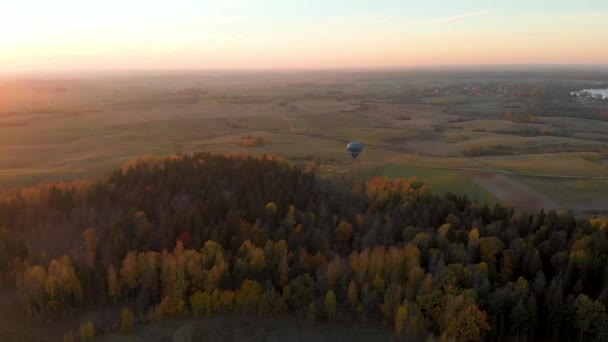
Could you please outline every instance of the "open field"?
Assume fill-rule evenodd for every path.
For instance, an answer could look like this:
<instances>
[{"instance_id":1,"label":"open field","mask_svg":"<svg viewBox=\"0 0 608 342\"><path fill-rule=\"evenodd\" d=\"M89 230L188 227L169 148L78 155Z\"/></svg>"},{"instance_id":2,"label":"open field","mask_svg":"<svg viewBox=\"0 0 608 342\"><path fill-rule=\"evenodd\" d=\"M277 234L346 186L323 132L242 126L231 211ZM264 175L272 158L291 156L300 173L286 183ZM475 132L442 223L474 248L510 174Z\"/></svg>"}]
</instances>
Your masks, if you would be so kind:
<instances>
[{"instance_id":1,"label":"open field","mask_svg":"<svg viewBox=\"0 0 608 342\"><path fill-rule=\"evenodd\" d=\"M393 177L415 176L430 184L435 193L453 192L491 203L499 201L525 211L542 207L567 210L602 212L608 210L608 156L603 155L608 148L608 102L578 103L569 98L564 87L541 81L562 79L571 88L590 86L583 80L574 80L564 73L512 77L481 74L469 77L445 74L440 82L423 73L276 73L251 73L146 74L0 80L0 188L104 174L131 159L144 155L167 155L198 151L268 153L282 154L298 165L315 159L321 164L320 173L328 177L365 178L377 175ZM367 148L356 162L345 151L345 144L353 139L363 142ZM264 143L253 146L243 146L243 135L250 135ZM530 90L538 88L549 89L547 96Z\"/></svg>"}]
</instances>

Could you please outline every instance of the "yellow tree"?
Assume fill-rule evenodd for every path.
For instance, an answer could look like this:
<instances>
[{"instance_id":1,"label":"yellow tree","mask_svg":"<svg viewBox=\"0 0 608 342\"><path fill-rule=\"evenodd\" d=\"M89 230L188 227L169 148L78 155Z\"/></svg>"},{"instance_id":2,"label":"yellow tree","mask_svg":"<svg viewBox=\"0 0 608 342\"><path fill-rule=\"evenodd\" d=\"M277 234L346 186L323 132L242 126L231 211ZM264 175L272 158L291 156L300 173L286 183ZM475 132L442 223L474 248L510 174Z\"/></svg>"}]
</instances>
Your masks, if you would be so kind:
<instances>
[{"instance_id":1,"label":"yellow tree","mask_svg":"<svg viewBox=\"0 0 608 342\"><path fill-rule=\"evenodd\" d=\"M123 333L127 333L131 332L134 324L134 316L133 312L129 309L124 307L121 313L121 320L120 331Z\"/></svg>"},{"instance_id":2,"label":"yellow tree","mask_svg":"<svg viewBox=\"0 0 608 342\"><path fill-rule=\"evenodd\" d=\"M327 265L327 279L329 288L331 289L335 288L343 273L343 265L342 260L337 254Z\"/></svg>"},{"instance_id":3,"label":"yellow tree","mask_svg":"<svg viewBox=\"0 0 608 342\"><path fill-rule=\"evenodd\" d=\"M63 337L63 342L75 342L75 339L73 334L70 330L70 332L65 333Z\"/></svg>"},{"instance_id":4,"label":"yellow tree","mask_svg":"<svg viewBox=\"0 0 608 342\"><path fill-rule=\"evenodd\" d=\"M237 292L235 300L235 306L240 312L249 313L253 313L257 312L258 303L262 294L262 288L259 283L248 279L245 279L240 288Z\"/></svg>"},{"instance_id":5,"label":"yellow tree","mask_svg":"<svg viewBox=\"0 0 608 342\"><path fill-rule=\"evenodd\" d=\"M137 264L137 253L134 251L129 251L123 260L122 264L122 268L120 270L120 277L123 283L127 288L130 294L132 295L138 283Z\"/></svg>"},{"instance_id":6,"label":"yellow tree","mask_svg":"<svg viewBox=\"0 0 608 342\"><path fill-rule=\"evenodd\" d=\"M450 340L463 341L476 341L483 340L486 333L490 331L490 327L487 321L487 314L479 309L472 299L461 295L457 296L449 296L447 302L444 314L445 322L445 328L442 336Z\"/></svg>"},{"instance_id":7,"label":"yellow tree","mask_svg":"<svg viewBox=\"0 0 608 342\"><path fill-rule=\"evenodd\" d=\"M139 284L143 290L150 291L156 299L158 292L158 283L159 263L160 257L159 252L149 251L147 252L142 252L137 255L137 268L138 280Z\"/></svg>"},{"instance_id":8,"label":"yellow tree","mask_svg":"<svg viewBox=\"0 0 608 342\"><path fill-rule=\"evenodd\" d=\"M349 303L352 307L353 309L356 308L358 300L358 289L357 284L353 281L355 280L351 280L347 290L347 294Z\"/></svg>"},{"instance_id":9,"label":"yellow tree","mask_svg":"<svg viewBox=\"0 0 608 342\"><path fill-rule=\"evenodd\" d=\"M90 321L80 325L79 331L80 335L80 341L89 341L94 339L95 337L95 326L93 322Z\"/></svg>"},{"instance_id":10,"label":"yellow tree","mask_svg":"<svg viewBox=\"0 0 608 342\"><path fill-rule=\"evenodd\" d=\"M332 320L336 319L337 315L337 302L335 294L333 290L329 290L326 294L324 304L325 311L327 315L328 319Z\"/></svg>"},{"instance_id":11,"label":"yellow tree","mask_svg":"<svg viewBox=\"0 0 608 342\"><path fill-rule=\"evenodd\" d=\"M402 337L406 326L407 320L407 314L408 316L407 308L404 306L399 306L399 308L398 308L394 319L395 329L397 336Z\"/></svg>"},{"instance_id":12,"label":"yellow tree","mask_svg":"<svg viewBox=\"0 0 608 342\"><path fill-rule=\"evenodd\" d=\"M397 283L392 283L388 286L384 295L384 301L381 306L381 310L384 316L386 323L389 324L394 318L395 311L402 301L402 290L401 286Z\"/></svg>"},{"instance_id":13,"label":"yellow tree","mask_svg":"<svg viewBox=\"0 0 608 342\"><path fill-rule=\"evenodd\" d=\"M208 292L210 292L219 287L220 282L228 268L228 264L226 263L223 250L220 244L214 241L207 241L201 250L201 261L204 269L207 270L204 274L203 285L203 289Z\"/></svg>"},{"instance_id":14,"label":"yellow tree","mask_svg":"<svg viewBox=\"0 0 608 342\"><path fill-rule=\"evenodd\" d=\"M480 256L482 261L487 263L492 273L495 272L496 266L497 257L504 248L505 247L501 240L493 236L488 237L484 237L479 239L479 248Z\"/></svg>"},{"instance_id":15,"label":"yellow tree","mask_svg":"<svg viewBox=\"0 0 608 342\"><path fill-rule=\"evenodd\" d=\"M202 254L194 250L187 250L183 252L179 262L184 265L185 270L188 281L192 292L199 290L203 287L203 280L205 275L205 271L202 267Z\"/></svg>"},{"instance_id":16,"label":"yellow tree","mask_svg":"<svg viewBox=\"0 0 608 342\"><path fill-rule=\"evenodd\" d=\"M212 308L211 298L208 293L199 291L190 296L190 306L194 314L198 316L208 316L212 313L211 306Z\"/></svg>"},{"instance_id":17,"label":"yellow tree","mask_svg":"<svg viewBox=\"0 0 608 342\"><path fill-rule=\"evenodd\" d=\"M45 289L48 295L53 299L59 299L64 307L66 303L66 296L70 296L80 303L82 299L82 287L76 275L75 269L71 264L70 260L66 255L59 260L53 259L49 265L45 285Z\"/></svg>"},{"instance_id":18,"label":"yellow tree","mask_svg":"<svg viewBox=\"0 0 608 342\"><path fill-rule=\"evenodd\" d=\"M232 310L234 306L235 296L235 295L234 291L226 290L225 291L221 291L219 295L219 307L221 311L228 312Z\"/></svg>"},{"instance_id":19,"label":"yellow tree","mask_svg":"<svg viewBox=\"0 0 608 342\"><path fill-rule=\"evenodd\" d=\"M45 285L47 277L46 271L42 266L35 265L30 270L26 270L23 276L23 287L26 293L29 298L29 307L28 309L32 312L36 310L44 310L44 301Z\"/></svg>"},{"instance_id":20,"label":"yellow tree","mask_svg":"<svg viewBox=\"0 0 608 342\"><path fill-rule=\"evenodd\" d=\"M173 254L164 251L161 258L161 278L164 294L169 296L176 301L183 299L189 284L186 274L186 270L183 255L183 244L179 240L174 250Z\"/></svg>"}]
</instances>

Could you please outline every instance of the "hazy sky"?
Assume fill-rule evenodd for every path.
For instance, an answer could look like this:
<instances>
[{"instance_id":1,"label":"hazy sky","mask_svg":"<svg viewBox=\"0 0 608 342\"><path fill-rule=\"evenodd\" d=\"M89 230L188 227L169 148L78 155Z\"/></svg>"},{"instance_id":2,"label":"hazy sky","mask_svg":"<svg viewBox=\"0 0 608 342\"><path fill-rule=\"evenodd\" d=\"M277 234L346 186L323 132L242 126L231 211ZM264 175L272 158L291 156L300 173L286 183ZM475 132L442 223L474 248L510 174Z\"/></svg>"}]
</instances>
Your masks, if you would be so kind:
<instances>
[{"instance_id":1,"label":"hazy sky","mask_svg":"<svg viewBox=\"0 0 608 342\"><path fill-rule=\"evenodd\" d=\"M608 0L411 0L106 0L0 0L0 71L120 69L176 69L390 67L443 64L594 63L608 63Z\"/></svg>"}]
</instances>

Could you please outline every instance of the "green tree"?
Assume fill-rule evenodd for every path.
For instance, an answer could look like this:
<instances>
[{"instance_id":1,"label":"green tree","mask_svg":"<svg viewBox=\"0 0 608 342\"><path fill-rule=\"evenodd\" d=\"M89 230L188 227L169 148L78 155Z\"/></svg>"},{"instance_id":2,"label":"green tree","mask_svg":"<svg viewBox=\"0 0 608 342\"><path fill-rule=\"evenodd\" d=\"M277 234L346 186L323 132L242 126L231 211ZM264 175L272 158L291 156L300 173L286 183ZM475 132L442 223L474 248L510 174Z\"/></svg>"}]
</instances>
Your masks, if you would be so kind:
<instances>
[{"instance_id":1,"label":"green tree","mask_svg":"<svg viewBox=\"0 0 608 342\"><path fill-rule=\"evenodd\" d=\"M336 228L335 232L335 236L336 242L342 246L344 246L350 243L353 233L353 225L345 220L341 220Z\"/></svg>"},{"instance_id":2,"label":"green tree","mask_svg":"<svg viewBox=\"0 0 608 342\"><path fill-rule=\"evenodd\" d=\"M593 323L599 320L601 316L605 311L605 308L603 304L599 302L591 300L588 296L581 294L576 299L574 303L576 311L576 325L580 331L580 341L582 341L584 333L588 331Z\"/></svg>"},{"instance_id":3,"label":"green tree","mask_svg":"<svg viewBox=\"0 0 608 342\"><path fill-rule=\"evenodd\" d=\"M263 293L260 299L258 307L258 315L262 317L276 317L283 314L287 311L287 307L282 297L273 289L272 289Z\"/></svg>"}]
</instances>

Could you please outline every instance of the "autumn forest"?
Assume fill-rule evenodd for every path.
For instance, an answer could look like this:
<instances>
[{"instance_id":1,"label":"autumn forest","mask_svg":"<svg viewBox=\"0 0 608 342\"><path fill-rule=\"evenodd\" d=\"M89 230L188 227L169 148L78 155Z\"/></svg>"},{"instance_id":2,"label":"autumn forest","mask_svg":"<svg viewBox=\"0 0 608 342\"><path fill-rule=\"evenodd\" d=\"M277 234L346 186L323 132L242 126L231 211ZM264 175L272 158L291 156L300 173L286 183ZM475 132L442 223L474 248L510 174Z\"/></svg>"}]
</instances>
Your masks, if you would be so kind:
<instances>
[{"instance_id":1,"label":"autumn forest","mask_svg":"<svg viewBox=\"0 0 608 342\"><path fill-rule=\"evenodd\" d=\"M491 206L454 195L434 196L432 188L415 179L373 178L347 185L328 182L279 158L201 153L171 158L144 158L100 178L3 191L0 196L0 280L3 288L16 290L20 313L28 321L51 320L92 308L121 307L115 326L125 334L142 325L172 317L235 313L264 317L292 316L312 321L381 322L394 331L396 338L408 336L463 341L516 339L521 340L608 340L608 222L597 218L580 218L568 213L545 212L523 213L499 205ZM66 331L64 341L85 340L113 329L89 321L76 331Z\"/></svg>"}]
</instances>

